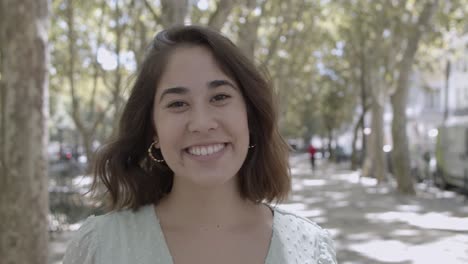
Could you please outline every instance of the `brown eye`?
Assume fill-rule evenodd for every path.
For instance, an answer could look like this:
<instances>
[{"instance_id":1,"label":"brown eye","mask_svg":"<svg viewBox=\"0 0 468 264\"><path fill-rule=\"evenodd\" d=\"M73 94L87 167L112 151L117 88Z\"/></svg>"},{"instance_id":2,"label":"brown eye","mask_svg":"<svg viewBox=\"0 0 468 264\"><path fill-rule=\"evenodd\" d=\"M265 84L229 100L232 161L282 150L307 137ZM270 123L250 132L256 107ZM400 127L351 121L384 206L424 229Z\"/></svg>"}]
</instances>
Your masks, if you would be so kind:
<instances>
[{"instance_id":1,"label":"brown eye","mask_svg":"<svg viewBox=\"0 0 468 264\"><path fill-rule=\"evenodd\" d=\"M220 94L215 96L211 99L216 102L218 101L222 101L230 98L230 96L228 95L222 94Z\"/></svg>"},{"instance_id":2,"label":"brown eye","mask_svg":"<svg viewBox=\"0 0 468 264\"><path fill-rule=\"evenodd\" d=\"M175 101L177 102L173 102L168 105L167 108L179 108L183 107L187 105L185 102L179 101Z\"/></svg>"}]
</instances>

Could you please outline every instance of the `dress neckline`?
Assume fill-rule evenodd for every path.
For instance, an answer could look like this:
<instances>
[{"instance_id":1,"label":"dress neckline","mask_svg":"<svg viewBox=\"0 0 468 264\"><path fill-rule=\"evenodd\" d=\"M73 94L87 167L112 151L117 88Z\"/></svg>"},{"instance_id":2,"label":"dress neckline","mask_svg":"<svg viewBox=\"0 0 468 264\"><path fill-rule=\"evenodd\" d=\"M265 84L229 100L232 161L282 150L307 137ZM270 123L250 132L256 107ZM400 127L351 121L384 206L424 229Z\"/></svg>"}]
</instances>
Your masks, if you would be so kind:
<instances>
[{"instance_id":1,"label":"dress neckline","mask_svg":"<svg viewBox=\"0 0 468 264\"><path fill-rule=\"evenodd\" d=\"M153 204L146 206L145 211L147 211L148 218L152 221L155 228L155 234L157 239L162 242L162 248L164 252L170 259L171 264L174 264L173 258L168 246L167 241L160 222ZM277 234L275 229L276 229L278 218L278 213L276 212L276 208L268 204L264 203L271 211L273 215L271 235L268 248L267 254L265 257L264 263L267 263L268 259L270 258L271 252L275 242ZM154 220L157 223L154 225Z\"/></svg>"}]
</instances>

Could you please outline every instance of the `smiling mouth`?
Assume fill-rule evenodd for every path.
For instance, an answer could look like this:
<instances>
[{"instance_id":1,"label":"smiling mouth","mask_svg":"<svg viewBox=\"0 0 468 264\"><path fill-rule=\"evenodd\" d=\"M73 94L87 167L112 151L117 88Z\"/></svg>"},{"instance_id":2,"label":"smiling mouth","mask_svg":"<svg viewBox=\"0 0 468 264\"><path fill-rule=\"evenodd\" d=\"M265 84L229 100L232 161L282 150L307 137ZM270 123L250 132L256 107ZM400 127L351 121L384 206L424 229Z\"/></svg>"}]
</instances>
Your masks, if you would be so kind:
<instances>
[{"instance_id":1,"label":"smiling mouth","mask_svg":"<svg viewBox=\"0 0 468 264\"><path fill-rule=\"evenodd\" d=\"M195 146L187 148L185 150L188 154L196 156L207 156L215 154L222 151L227 145L229 143L216 143L218 144L214 144L202 146Z\"/></svg>"}]
</instances>

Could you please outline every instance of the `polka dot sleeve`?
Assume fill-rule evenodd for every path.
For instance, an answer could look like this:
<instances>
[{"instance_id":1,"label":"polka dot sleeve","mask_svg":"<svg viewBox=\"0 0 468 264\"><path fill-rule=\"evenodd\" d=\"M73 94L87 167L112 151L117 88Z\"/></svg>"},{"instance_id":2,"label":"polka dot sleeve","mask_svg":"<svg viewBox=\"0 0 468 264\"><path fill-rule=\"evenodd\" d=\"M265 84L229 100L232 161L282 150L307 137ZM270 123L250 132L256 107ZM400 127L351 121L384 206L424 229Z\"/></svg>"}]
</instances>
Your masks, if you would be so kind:
<instances>
[{"instance_id":1,"label":"polka dot sleeve","mask_svg":"<svg viewBox=\"0 0 468 264\"><path fill-rule=\"evenodd\" d=\"M96 264L95 258L97 241L95 227L96 223L96 219L93 215L86 220L68 246L65 255L63 259L63 264Z\"/></svg>"},{"instance_id":2,"label":"polka dot sleeve","mask_svg":"<svg viewBox=\"0 0 468 264\"><path fill-rule=\"evenodd\" d=\"M325 230L322 229L318 238L319 248L320 251L319 256L318 264L335 264L337 263L335 250L334 246L333 241L329 232Z\"/></svg>"}]
</instances>

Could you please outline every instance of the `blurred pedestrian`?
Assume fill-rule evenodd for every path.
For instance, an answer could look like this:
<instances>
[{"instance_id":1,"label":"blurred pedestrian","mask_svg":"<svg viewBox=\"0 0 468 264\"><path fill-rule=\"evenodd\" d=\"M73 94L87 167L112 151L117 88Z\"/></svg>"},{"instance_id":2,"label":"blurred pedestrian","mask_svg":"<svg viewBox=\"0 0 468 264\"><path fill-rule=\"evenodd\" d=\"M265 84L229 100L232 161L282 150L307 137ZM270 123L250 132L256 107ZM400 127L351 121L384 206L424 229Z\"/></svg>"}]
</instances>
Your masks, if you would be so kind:
<instances>
[{"instance_id":1,"label":"blurred pedestrian","mask_svg":"<svg viewBox=\"0 0 468 264\"><path fill-rule=\"evenodd\" d=\"M311 142L308 149L311 165L312 170L315 170L315 165L316 157L315 157L317 150L313 145Z\"/></svg>"},{"instance_id":2,"label":"blurred pedestrian","mask_svg":"<svg viewBox=\"0 0 468 264\"><path fill-rule=\"evenodd\" d=\"M91 264L118 263L278 263L336 263L335 253L329 234L311 221L280 209L271 203L283 200L290 191L290 178L288 164L288 146L279 134L272 87L249 59L229 40L214 30L197 26L179 26L160 32L151 44L123 112L117 138L98 152L94 170L96 177L94 189L99 181L104 184L112 212L103 216L88 218L67 250L63 264L82 263Z\"/></svg>"}]
</instances>

